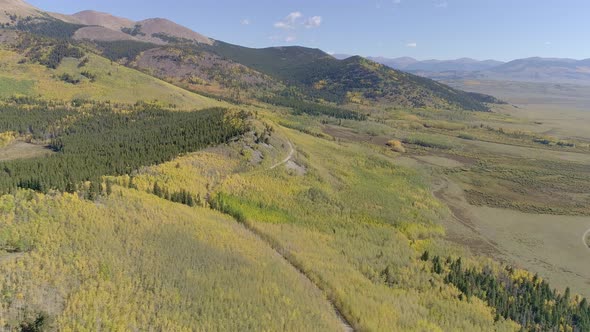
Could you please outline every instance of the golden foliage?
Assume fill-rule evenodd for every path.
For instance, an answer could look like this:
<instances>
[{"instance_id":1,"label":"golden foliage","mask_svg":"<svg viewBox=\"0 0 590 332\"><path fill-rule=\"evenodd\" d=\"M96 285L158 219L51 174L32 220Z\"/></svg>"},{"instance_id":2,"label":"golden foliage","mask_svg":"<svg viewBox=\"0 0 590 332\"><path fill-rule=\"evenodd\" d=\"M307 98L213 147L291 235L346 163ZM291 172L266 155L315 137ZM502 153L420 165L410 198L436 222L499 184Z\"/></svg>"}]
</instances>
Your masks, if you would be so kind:
<instances>
[{"instance_id":1,"label":"golden foliage","mask_svg":"<svg viewBox=\"0 0 590 332\"><path fill-rule=\"evenodd\" d=\"M387 142L387 144L393 151L401 153L405 153L406 151L401 141L397 140L391 140Z\"/></svg>"}]
</instances>

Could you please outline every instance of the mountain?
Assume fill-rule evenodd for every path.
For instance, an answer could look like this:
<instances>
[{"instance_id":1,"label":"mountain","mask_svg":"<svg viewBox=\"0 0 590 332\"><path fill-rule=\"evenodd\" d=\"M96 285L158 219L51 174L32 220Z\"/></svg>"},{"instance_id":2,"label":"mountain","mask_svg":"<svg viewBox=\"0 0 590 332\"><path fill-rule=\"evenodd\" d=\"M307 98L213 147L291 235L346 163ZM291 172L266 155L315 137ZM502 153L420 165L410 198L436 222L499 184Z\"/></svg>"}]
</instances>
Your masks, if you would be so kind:
<instances>
[{"instance_id":1,"label":"mountain","mask_svg":"<svg viewBox=\"0 0 590 332\"><path fill-rule=\"evenodd\" d=\"M471 58L464 58L453 60L429 60L421 61L408 57L395 58L373 57L367 58L395 69L406 71L417 75L437 80L458 79L477 79L538 82L582 84L586 85L590 84L590 59L579 60L560 58L548 58L534 57L514 60L509 62L503 62L492 60L479 61ZM347 55L337 55L342 58L347 58Z\"/></svg>"},{"instance_id":2,"label":"mountain","mask_svg":"<svg viewBox=\"0 0 590 332\"><path fill-rule=\"evenodd\" d=\"M527 82L550 83L566 83L573 84L590 85L590 59L580 60L557 58L548 58L532 57L534 58L518 59L485 70L475 71L471 70L434 72L432 71L414 71L414 73L425 77L440 80L445 80L449 79L458 80L472 79L483 80L518 81Z\"/></svg>"},{"instance_id":3,"label":"mountain","mask_svg":"<svg viewBox=\"0 0 590 332\"><path fill-rule=\"evenodd\" d=\"M216 41L212 46L204 47L212 52L247 66L292 86L297 87L306 95L318 100L323 100L340 104L352 103L365 104L375 102L407 107L448 107L482 111L488 108L465 92L453 89L441 83L392 69L367 59L357 56L350 57L344 60L339 60L321 50L295 46L289 47L275 47L259 49L248 48Z\"/></svg>"},{"instance_id":4,"label":"mountain","mask_svg":"<svg viewBox=\"0 0 590 332\"><path fill-rule=\"evenodd\" d=\"M410 57L404 57L391 59L382 57L368 57L372 60L396 69L412 72L435 72L458 71L477 71L486 70L503 64L503 62L492 60L479 61L471 58L464 58L453 60L430 60L420 61Z\"/></svg>"},{"instance_id":5,"label":"mountain","mask_svg":"<svg viewBox=\"0 0 590 332\"><path fill-rule=\"evenodd\" d=\"M8 24L15 23L19 17L39 17L44 16L43 12L35 7L21 0L0 0L0 23L4 24Z\"/></svg>"},{"instance_id":6,"label":"mountain","mask_svg":"<svg viewBox=\"0 0 590 332\"><path fill-rule=\"evenodd\" d=\"M477 74L478 76L490 79L507 79L517 81L550 82L561 83L573 83L590 84L590 59L580 60L569 59L532 57L524 59L515 60L499 66L490 69Z\"/></svg>"},{"instance_id":7,"label":"mountain","mask_svg":"<svg viewBox=\"0 0 590 332\"><path fill-rule=\"evenodd\" d=\"M138 38L145 41L152 42L160 40L165 42L186 41L192 41L204 44L211 44L212 40L204 36L185 27L166 19L158 18L151 18L136 23L136 26L140 27L139 31Z\"/></svg>"},{"instance_id":8,"label":"mountain","mask_svg":"<svg viewBox=\"0 0 590 332\"><path fill-rule=\"evenodd\" d=\"M370 59L377 62L396 69L403 70L409 66L419 62L419 61L411 57L401 57L393 59L382 57L369 57L369 60Z\"/></svg>"},{"instance_id":9,"label":"mountain","mask_svg":"<svg viewBox=\"0 0 590 332\"><path fill-rule=\"evenodd\" d=\"M71 15L78 20L82 24L92 26L101 26L110 29L119 31L123 28L129 28L134 26L135 22L129 19L114 16L110 14L91 10L86 10Z\"/></svg>"},{"instance_id":10,"label":"mountain","mask_svg":"<svg viewBox=\"0 0 590 332\"><path fill-rule=\"evenodd\" d=\"M31 5L21 0L0 0L0 27L14 26L18 24L19 21L27 20L30 22L38 22L39 20L56 19L64 22L77 24L78 23L77 19L71 16L57 13L46 12Z\"/></svg>"},{"instance_id":11,"label":"mountain","mask_svg":"<svg viewBox=\"0 0 590 332\"><path fill-rule=\"evenodd\" d=\"M82 39L103 41L124 40L134 40L147 42L157 44L166 44L177 41L190 41L198 43L211 44L212 40L183 26L177 24L169 20L160 18L153 18L135 22L129 19L118 17L110 14L90 10L86 10L72 15L78 22L91 27L85 27L76 32L75 38Z\"/></svg>"}]
</instances>

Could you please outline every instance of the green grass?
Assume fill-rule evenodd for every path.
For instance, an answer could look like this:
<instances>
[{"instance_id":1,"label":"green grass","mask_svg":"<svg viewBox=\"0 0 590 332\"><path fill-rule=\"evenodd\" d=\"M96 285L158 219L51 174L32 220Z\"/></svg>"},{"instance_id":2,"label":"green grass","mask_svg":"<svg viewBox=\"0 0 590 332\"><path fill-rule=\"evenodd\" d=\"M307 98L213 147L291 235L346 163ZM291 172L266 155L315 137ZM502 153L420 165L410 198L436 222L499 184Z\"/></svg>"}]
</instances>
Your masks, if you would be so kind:
<instances>
[{"instance_id":1,"label":"green grass","mask_svg":"<svg viewBox=\"0 0 590 332\"><path fill-rule=\"evenodd\" d=\"M488 157L471 155L478 158L479 163L471 167L468 172L459 172L451 171L455 179L463 183L466 190L466 196L469 202L474 205L513 209L529 213L564 215L590 215L588 207L588 199L585 194L590 191L590 174L585 164L575 162L548 160L538 160L532 161L506 157Z\"/></svg>"},{"instance_id":2,"label":"green grass","mask_svg":"<svg viewBox=\"0 0 590 332\"><path fill-rule=\"evenodd\" d=\"M32 95L34 84L34 80L20 80L10 77L0 76L0 98L4 98L19 95L29 96ZM6 75L6 73L2 73L1 75Z\"/></svg>"}]
</instances>

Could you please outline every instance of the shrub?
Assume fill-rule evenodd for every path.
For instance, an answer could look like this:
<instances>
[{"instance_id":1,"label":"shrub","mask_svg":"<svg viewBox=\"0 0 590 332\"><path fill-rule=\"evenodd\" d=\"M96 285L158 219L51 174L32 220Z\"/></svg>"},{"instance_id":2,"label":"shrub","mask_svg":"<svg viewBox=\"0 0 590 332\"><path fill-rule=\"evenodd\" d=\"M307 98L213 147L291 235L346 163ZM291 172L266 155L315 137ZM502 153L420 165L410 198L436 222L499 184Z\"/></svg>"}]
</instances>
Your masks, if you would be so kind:
<instances>
[{"instance_id":1,"label":"shrub","mask_svg":"<svg viewBox=\"0 0 590 332\"><path fill-rule=\"evenodd\" d=\"M401 141L397 140L391 140L387 142L387 146L389 146L393 151L401 153L405 153L406 151Z\"/></svg>"},{"instance_id":2,"label":"shrub","mask_svg":"<svg viewBox=\"0 0 590 332\"><path fill-rule=\"evenodd\" d=\"M67 83L74 84L79 84L80 82L80 80L67 73L63 73L63 74L59 76L59 79Z\"/></svg>"}]
</instances>

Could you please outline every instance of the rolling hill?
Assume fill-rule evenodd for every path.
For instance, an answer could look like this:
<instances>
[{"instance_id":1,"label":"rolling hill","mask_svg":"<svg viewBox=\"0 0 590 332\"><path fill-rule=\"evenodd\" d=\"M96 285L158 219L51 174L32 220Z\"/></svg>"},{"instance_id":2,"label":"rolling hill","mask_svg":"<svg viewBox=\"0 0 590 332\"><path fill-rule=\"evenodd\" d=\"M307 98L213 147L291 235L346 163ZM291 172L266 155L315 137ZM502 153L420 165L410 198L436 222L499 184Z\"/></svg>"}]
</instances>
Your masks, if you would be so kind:
<instances>
[{"instance_id":1,"label":"rolling hill","mask_svg":"<svg viewBox=\"0 0 590 332\"><path fill-rule=\"evenodd\" d=\"M487 111L487 107L466 93L434 81L392 69L367 59L357 56L339 60L321 50L301 47L276 47L260 49L253 49L220 42L217 42L211 46L200 46L205 49L238 63L246 65L285 83L299 88L304 94L313 98L341 104L354 103L360 104L383 103L403 107L430 107L453 108L482 111Z\"/></svg>"}]
</instances>

